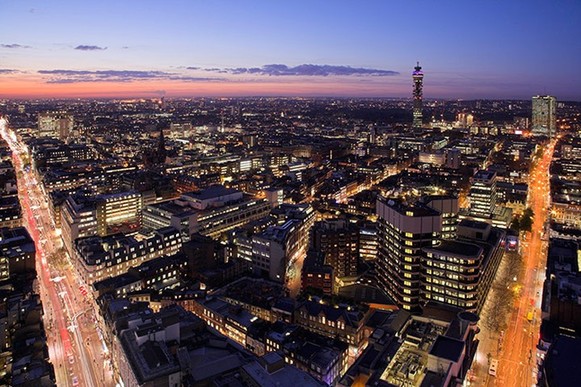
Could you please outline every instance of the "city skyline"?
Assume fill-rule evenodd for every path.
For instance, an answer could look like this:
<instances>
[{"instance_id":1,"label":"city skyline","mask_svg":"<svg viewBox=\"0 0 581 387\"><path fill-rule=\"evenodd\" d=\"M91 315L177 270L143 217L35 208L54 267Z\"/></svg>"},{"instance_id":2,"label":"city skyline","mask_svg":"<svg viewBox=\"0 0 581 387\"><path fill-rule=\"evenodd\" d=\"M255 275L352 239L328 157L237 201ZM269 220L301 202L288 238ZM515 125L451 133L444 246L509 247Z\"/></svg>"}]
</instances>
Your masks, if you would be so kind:
<instances>
[{"instance_id":1,"label":"city skyline","mask_svg":"<svg viewBox=\"0 0 581 387\"><path fill-rule=\"evenodd\" d=\"M424 98L469 99L480 98L503 99L526 99L539 94L554 94L558 100L581 100L581 80L570 76L581 64L581 53L574 49L581 27L576 21L581 13L581 4L571 1L555 3L517 1L509 3L471 2L388 2L367 1L363 5L352 2L298 2L287 4L255 1L235 2L141 2L139 8L130 2L79 3L69 1L0 2L6 20L0 28L0 98L263 96L411 97L413 66L419 61L426 75Z\"/></svg>"}]
</instances>

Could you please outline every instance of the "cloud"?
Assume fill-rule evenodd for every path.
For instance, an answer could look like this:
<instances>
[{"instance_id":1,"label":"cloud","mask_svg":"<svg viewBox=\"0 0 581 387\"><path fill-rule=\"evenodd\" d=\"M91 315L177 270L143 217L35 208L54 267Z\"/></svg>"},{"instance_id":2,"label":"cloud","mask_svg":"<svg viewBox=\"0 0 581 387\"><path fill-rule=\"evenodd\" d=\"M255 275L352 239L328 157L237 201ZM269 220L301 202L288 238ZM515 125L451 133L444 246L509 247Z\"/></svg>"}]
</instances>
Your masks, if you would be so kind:
<instances>
[{"instance_id":1,"label":"cloud","mask_svg":"<svg viewBox=\"0 0 581 387\"><path fill-rule=\"evenodd\" d=\"M30 46L17 44L0 44L0 48L18 49L23 48L31 48Z\"/></svg>"},{"instance_id":2,"label":"cloud","mask_svg":"<svg viewBox=\"0 0 581 387\"><path fill-rule=\"evenodd\" d=\"M0 74L10 74L17 73L18 71L14 69L0 69Z\"/></svg>"},{"instance_id":3,"label":"cloud","mask_svg":"<svg viewBox=\"0 0 581 387\"><path fill-rule=\"evenodd\" d=\"M274 76L316 76L320 77L335 76L389 76L400 75L395 71L379 69L353 67L349 66L326 65L304 64L296 66L288 66L284 64L268 64L261 67L256 67L248 68L244 67L232 68L206 68L202 71L239 75L244 74ZM195 67L188 67L188 69L199 69Z\"/></svg>"},{"instance_id":4,"label":"cloud","mask_svg":"<svg viewBox=\"0 0 581 387\"><path fill-rule=\"evenodd\" d=\"M85 70L74 70L57 69L53 70L42 70L36 71L40 74L50 76L45 83L69 84L74 83L109 82L132 82L142 80L167 80L189 82L196 82L219 81L224 80L220 78L183 76L179 74L160 71L119 70L99 70L95 71Z\"/></svg>"},{"instance_id":5,"label":"cloud","mask_svg":"<svg viewBox=\"0 0 581 387\"><path fill-rule=\"evenodd\" d=\"M108 48L106 47L102 47L94 45L79 45L74 48L75 50L88 51L105 50Z\"/></svg>"}]
</instances>

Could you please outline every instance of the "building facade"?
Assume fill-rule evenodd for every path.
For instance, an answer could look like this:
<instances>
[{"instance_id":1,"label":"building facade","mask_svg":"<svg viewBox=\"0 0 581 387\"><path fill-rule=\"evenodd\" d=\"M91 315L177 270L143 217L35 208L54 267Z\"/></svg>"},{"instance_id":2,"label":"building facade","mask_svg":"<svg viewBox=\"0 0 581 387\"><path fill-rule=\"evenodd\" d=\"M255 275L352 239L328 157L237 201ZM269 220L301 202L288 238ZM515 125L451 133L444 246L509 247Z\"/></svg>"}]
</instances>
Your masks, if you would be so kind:
<instances>
[{"instance_id":1,"label":"building facade","mask_svg":"<svg viewBox=\"0 0 581 387\"><path fill-rule=\"evenodd\" d=\"M359 229L353 224L344 219L329 219L324 221L316 222L312 230L312 249L324 254L324 260L325 264L330 265L334 270L335 276L340 277L349 277L358 275L359 243Z\"/></svg>"},{"instance_id":2,"label":"building facade","mask_svg":"<svg viewBox=\"0 0 581 387\"><path fill-rule=\"evenodd\" d=\"M470 210L470 214L477 217L486 218L491 218L496 206L497 190L496 184L497 182L497 176L495 172L484 170L480 170L472 177L472 185L469 192Z\"/></svg>"},{"instance_id":3,"label":"building facade","mask_svg":"<svg viewBox=\"0 0 581 387\"><path fill-rule=\"evenodd\" d=\"M437 210L424 206L411 206L399 200L379 197L377 204L378 226L378 258L377 265L378 285L405 310L416 310L420 305L421 271L421 261L423 257L423 248L431 247L436 244L440 237L442 230L442 216Z\"/></svg>"},{"instance_id":4,"label":"building facade","mask_svg":"<svg viewBox=\"0 0 581 387\"><path fill-rule=\"evenodd\" d=\"M85 238L80 238L74 241L74 253L72 261L78 272L86 284L90 285L98 281L124 274L131 268L164 255L172 255L177 253L182 245L179 230L169 227L160 229L148 234L137 234L133 236L126 236L122 234L118 234L105 237L94 236Z\"/></svg>"},{"instance_id":5,"label":"building facade","mask_svg":"<svg viewBox=\"0 0 581 387\"><path fill-rule=\"evenodd\" d=\"M57 138L65 141L69 136L73 129L74 123L73 115L62 112L48 112L46 113L42 113L38 115L38 137L48 137Z\"/></svg>"},{"instance_id":6,"label":"building facade","mask_svg":"<svg viewBox=\"0 0 581 387\"><path fill-rule=\"evenodd\" d=\"M556 132L556 98L552 96L536 96L532 98L532 122L531 131L533 135L546 136L552 138Z\"/></svg>"}]
</instances>

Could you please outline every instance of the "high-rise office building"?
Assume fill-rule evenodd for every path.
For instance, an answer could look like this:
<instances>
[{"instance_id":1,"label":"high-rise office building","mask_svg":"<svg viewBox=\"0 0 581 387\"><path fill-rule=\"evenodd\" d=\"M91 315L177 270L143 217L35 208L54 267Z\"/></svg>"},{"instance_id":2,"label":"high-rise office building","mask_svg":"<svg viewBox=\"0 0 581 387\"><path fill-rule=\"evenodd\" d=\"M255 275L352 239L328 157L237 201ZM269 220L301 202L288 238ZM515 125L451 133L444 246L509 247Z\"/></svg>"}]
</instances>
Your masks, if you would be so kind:
<instances>
[{"instance_id":1,"label":"high-rise office building","mask_svg":"<svg viewBox=\"0 0 581 387\"><path fill-rule=\"evenodd\" d=\"M470 209L470 215L480 218L491 218L496 206L496 199L497 195L496 188L497 177L495 172L484 170L480 170L473 176L472 185L469 193Z\"/></svg>"},{"instance_id":2,"label":"high-rise office building","mask_svg":"<svg viewBox=\"0 0 581 387\"><path fill-rule=\"evenodd\" d=\"M417 61L417 65L414 69L413 76L413 127L417 128L422 126L423 94L423 79L424 75Z\"/></svg>"},{"instance_id":3,"label":"high-rise office building","mask_svg":"<svg viewBox=\"0 0 581 387\"><path fill-rule=\"evenodd\" d=\"M552 138L555 134L556 130L556 98L552 96L536 96L532 98L532 135L538 135L547 136Z\"/></svg>"},{"instance_id":4,"label":"high-rise office building","mask_svg":"<svg viewBox=\"0 0 581 387\"><path fill-rule=\"evenodd\" d=\"M434 301L463 308L475 313L480 313L487 295L490 289L504 251L505 232L487 223L465 219L458 226L458 238L453 240L444 240L434 246L424 249L425 257L422 261L422 281L421 296L422 302Z\"/></svg>"},{"instance_id":5,"label":"high-rise office building","mask_svg":"<svg viewBox=\"0 0 581 387\"><path fill-rule=\"evenodd\" d=\"M383 289L405 310L417 310L420 306L421 270L420 266L424 255L422 249L433 246L439 241L442 230L442 215L437 211L426 206L418 205L410 205L398 200L379 197L377 203L378 227L378 258L377 263L378 285Z\"/></svg>"},{"instance_id":6,"label":"high-rise office building","mask_svg":"<svg viewBox=\"0 0 581 387\"><path fill-rule=\"evenodd\" d=\"M377 130L375 126L371 125L369 125L369 143L372 144L376 144L377 142Z\"/></svg>"},{"instance_id":7,"label":"high-rise office building","mask_svg":"<svg viewBox=\"0 0 581 387\"><path fill-rule=\"evenodd\" d=\"M481 311L504 250L505 232L484 222L466 219L457 224L458 199L452 197L430 196L413 205L390 199L379 198L377 204L379 249L377 263L378 285L390 295L401 308L416 311L428 302L437 302L463 308L477 313Z\"/></svg>"},{"instance_id":8,"label":"high-rise office building","mask_svg":"<svg viewBox=\"0 0 581 387\"><path fill-rule=\"evenodd\" d=\"M458 198L451 196L446 196L434 195L423 198L423 202L429 207L441 213L442 215L442 228L441 239L453 239L456 237L457 227L459 220L459 203Z\"/></svg>"}]
</instances>

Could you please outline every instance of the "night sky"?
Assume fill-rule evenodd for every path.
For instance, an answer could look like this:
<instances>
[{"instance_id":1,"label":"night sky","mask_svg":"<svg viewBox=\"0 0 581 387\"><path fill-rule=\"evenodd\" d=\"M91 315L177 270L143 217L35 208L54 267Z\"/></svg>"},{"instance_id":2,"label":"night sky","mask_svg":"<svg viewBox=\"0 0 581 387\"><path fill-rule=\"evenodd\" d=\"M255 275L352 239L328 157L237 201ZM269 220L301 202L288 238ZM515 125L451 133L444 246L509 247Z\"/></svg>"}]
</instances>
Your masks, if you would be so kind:
<instances>
[{"instance_id":1,"label":"night sky","mask_svg":"<svg viewBox=\"0 0 581 387\"><path fill-rule=\"evenodd\" d=\"M121 1L30 1L0 0L0 98L27 97L118 97L251 96L255 95L298 96L411 97L413 68L419 60L425 73L424 94L427 98L503 98L528 99L535 94L553 94L560 100L581 100L581 1L494 0L484 1L330 1L235 1Z\"/></svg>"}]
</instances>

